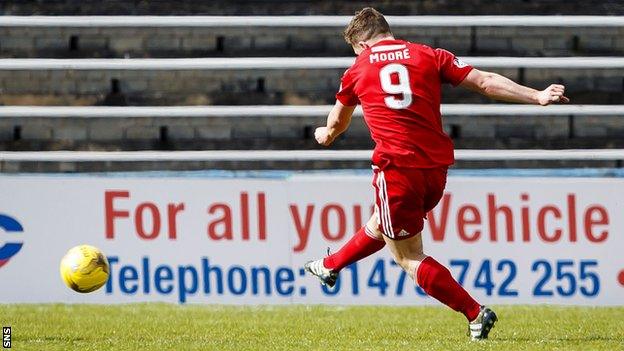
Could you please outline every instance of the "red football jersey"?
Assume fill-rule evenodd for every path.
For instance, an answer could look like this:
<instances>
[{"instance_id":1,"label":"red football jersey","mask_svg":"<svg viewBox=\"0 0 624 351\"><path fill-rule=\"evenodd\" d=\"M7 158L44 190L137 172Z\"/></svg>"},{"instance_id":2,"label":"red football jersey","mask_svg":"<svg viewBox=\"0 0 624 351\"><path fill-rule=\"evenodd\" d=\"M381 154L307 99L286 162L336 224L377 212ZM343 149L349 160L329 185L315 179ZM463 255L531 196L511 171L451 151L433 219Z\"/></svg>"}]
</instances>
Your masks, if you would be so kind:
<instances>
[{"instance_id":1,"label":"red football jersey","mask_svg":"<svg viewBox=\"0 0 624 351\"><path fill-rule=\"evenodd\" d=\"M448 51L400 40L384 40L367 49L358 56L355 62L342 76L340 90L335 96L343 105L352 106L361 103L366 123L376 144L372 163L381 167L390 164L400 167L429 168L452 165L454 161L452 140L443 131L440 111L441 87L443 83L459 85L473 68L463 63Z\"/></svg>"}]
</instances>

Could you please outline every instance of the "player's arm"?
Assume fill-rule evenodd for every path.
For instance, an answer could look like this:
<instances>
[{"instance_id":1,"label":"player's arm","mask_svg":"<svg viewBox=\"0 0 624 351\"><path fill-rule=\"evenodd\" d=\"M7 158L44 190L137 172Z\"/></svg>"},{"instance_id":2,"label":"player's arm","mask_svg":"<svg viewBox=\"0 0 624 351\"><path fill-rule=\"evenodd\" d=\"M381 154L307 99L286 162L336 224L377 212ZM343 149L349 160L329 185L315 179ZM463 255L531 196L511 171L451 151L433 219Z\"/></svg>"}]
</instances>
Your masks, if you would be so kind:
<instances>
[{"instance_id":1,"label":"player's arm","mask_svg":"<svg viewBox=\"0 0 624 351\"><path fill-rule=\"evenodd\" d=\"M353 112L356 106L345 106L338 99L328 116L327 121L327 125L324 127L320 127L315 130L315 137L318 143L325 146L329 146L334 141L336 137L343 133L349 126Z\"/></svg>"},{"instance_id":2,"label":"player's arm","mask_svg":"<svg viewBox=\"0 0 624 351\"><path fill-rule=\"evenodd\" d=\"M473 68L466 77L459 85L463 87L477 92L496 100L519 103L536 104L544 106L555 103L566 103L570 101L564 94L566 89L563 85L553 84L541 91L536 90L516 83L510 79L496 73L481 71Z\"/></svg>"}]
</instances>

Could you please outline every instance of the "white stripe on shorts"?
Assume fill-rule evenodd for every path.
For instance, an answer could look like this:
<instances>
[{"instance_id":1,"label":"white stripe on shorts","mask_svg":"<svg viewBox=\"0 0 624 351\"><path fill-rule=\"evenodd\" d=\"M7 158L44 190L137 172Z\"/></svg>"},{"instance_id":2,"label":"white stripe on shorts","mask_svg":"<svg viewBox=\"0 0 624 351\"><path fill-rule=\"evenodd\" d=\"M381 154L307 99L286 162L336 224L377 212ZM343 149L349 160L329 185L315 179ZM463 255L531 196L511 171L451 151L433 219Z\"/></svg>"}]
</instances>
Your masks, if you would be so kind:
<instances>
[{"instance_id":1,"label":"white stripe on shorts","mask_svg":"<svg viewBox=\"0 0 624 351\"><path fill-rule=\"evenodd\" d=\"M387 191L387 187L385 179L385 175L383 171L380 172L381 176L381 183L382 187L381 190L383 194L383 200L384 198L383 204L385 208L385 216L387 220L386 225L387 234L390 238L394 238L394 233L392 228L391 214L389 206L389 201Z\"/></svg>"},{"instance_id":2,"label":"white stripe on shorts","mask_svg":"<svg viewBox=\"0 0 624 351\"><path fill-rule=\"evenodd\" d=\"M379 211L379 221L382 226L383 231L387 236L391 235L391 232L388 231L386 213L385 201L381 183L382 181L382 173L380 170L377 174L376 184L377 186L377 196L380 202Z\"/></svg>"},{"instance_id":3,"label":"white stripe on shorts","mask_svg":"<svg viewBox=\"0 0 624 351\"><path fill-rule=\"evenodd\" d=\"M385 173L382 172L383 179L382 180L383 188L385 196L386 201L386 205L388 221L388 226L390 230L390 234L393 239L394 237L393 226L391 216L391 212L389 206L389 197L387 191L387 184L385 178Z\"/></svg>"}]
</instances>

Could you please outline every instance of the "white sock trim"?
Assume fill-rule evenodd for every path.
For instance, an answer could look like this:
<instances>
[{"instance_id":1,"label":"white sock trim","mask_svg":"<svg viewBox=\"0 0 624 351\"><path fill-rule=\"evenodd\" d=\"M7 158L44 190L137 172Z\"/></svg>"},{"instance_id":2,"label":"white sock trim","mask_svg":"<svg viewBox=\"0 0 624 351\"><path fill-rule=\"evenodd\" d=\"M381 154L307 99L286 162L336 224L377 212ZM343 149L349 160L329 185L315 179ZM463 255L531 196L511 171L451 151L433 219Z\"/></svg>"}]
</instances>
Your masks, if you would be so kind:
<instances>
[{"instance_id":1,"label":"white sock trim","mask_svg":"<svg viewBox=\"0 0 624 351\"><path fill-rule=\"evenodd\" d=\"M425 256L419 263L417 268L416 269L414 273L414 280L417 285L422 288L422 284L418 281L418 270L420 269L420 265L421 265L423 261L429 257L431 256Z\"/></svg>"},{"instance_id":2,"label":"white sock trim","mask_svg":"<svg viewBox=\"0 0 624 351\"><path fill-rule=\"evenodd\" d=\"M374 231L367 226L365 226L365 234L371 238L376 240L379 241L384 241L383 238L377 237Z\"/></svg>"}]
</instances>

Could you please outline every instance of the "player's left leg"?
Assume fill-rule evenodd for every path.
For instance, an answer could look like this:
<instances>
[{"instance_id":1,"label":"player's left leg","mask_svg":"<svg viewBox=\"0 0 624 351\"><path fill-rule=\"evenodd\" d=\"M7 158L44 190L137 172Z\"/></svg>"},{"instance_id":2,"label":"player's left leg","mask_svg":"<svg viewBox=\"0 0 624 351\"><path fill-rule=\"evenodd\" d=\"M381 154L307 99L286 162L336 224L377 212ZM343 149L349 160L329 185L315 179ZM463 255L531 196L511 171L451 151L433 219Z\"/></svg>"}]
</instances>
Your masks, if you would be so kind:
<instances>
[{"instance_id":1,"label":"player's left leg","mask_svg":"<svg viewBox=\"0 0 624 351\"><path fill-rule=\"evenodd\" d=\"M381 233L377 228L377 219L373 216L364 227L359 230L352 238L335 253L330 255L323 259L308 262L304 266L306 270L320 279L322 283L331 287L335 284L336 280L341 269L374 253L382 249L385 245Z\"/></svg>"},{"instance_id":2,"label":"player's left leg","mask_svg":"<svg viewBox=\"0 0 624 351\"><path fill-rule=\"evenodd\" d=\"M382 249L385 245L381 232L377 228L377 222L373 215L369 220L367 224L362 228L344 245L335 253L328 256L323 260L324 266L335 271L339 271L350 264L360 260Z\"/></svg>"}]
</instances>

